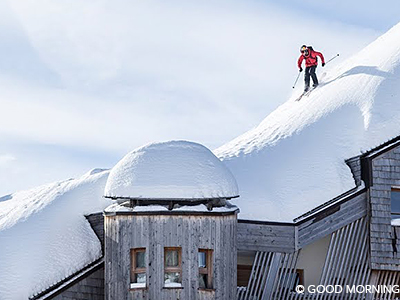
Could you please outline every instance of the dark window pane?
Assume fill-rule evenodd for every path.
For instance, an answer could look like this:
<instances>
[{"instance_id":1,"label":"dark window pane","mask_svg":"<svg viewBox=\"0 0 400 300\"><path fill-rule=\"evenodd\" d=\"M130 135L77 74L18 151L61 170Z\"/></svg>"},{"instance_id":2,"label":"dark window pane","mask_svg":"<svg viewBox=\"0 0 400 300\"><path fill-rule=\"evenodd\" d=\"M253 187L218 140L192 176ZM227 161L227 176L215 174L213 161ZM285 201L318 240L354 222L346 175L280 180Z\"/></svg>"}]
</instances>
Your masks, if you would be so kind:
<instances>
[{"instance_id":1,"label":"dark window pane","mask_svg":"<svg viewBox=\"0 0 400 300\"><path fill-rule=\"evenodd\" d=\"M136 252L136 268L145 268L145 252Z\"/></svg>"},{"instance_id":2,"label":"dark window pane","mask_svg":"<svg viewBox=\"0 0 400 300\"><path fill-rule=\"evenodd\" d=\"M399 214L399 215L392 215L392 219L395 218L400 218L400 196L400 191L392 191L391 194L391 209L392 213L397 214L395 213Z\"/></svg>"},{"instance_id":3,"label":"dark window pane","mask_svg":"<svg viewBox=\"0 0 400 300\"><path fill-rule=\"evenodd\" d=\"M204 288L202 289L208 288L207 285L207 275L205 274L199 274L199 288Z\"/></svg>"},{"instance_id":4,"label":"dark window pane","mask_svg":"<svg viewBox=\"0 0 400 300\"><path fill-rule=\"evenodd\" d=\"M136 273L136 278L135 283L146 283L146 273L138 273L137 275Z\"/></svg>"},{"instance_id":5,"label":"dark window pane","mask_svg":"<svg viewBox=\"0 0 400 300\"><path fill-rule=\"evenodd\" d=\"M205 268L206 266L206 252L198 252L198 264L199 268Z\"/></svg>"},{"instance_id":6,"label":"dark window pane","mask_svg":"<svg viewBox=\"0 0 400 300\"><path fill-rule=\"evenodd\" d=\"M178 250L167 250L165 253L165 266L168 267L178 267L179 265L179 254Z\"/></svg>"},{"instance_id":7,"label":"dark window pane","mask_svg":"<svg viewBox=\"0 0 400 300\"><path fill-rule=\"evenodd\" d=\"M180 273L176 272L166 272L164 276L164 281L166 284L169 283L179 283L181 282Z\"/></svg>"}]
</instances>

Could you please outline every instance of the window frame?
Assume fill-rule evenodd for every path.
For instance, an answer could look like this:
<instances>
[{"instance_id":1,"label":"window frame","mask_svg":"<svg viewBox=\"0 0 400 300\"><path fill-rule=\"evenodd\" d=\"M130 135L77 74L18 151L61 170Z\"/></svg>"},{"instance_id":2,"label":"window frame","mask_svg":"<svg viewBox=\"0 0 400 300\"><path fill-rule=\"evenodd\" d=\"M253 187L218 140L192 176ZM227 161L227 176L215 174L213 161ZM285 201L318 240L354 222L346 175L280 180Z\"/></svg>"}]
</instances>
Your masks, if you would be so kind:
<instances>
[{"instance_id":1,"label":"window frame","mask_svg":"<svg viewBox=\"0 0 400 300\"><path fill-rule=\"evenodd\" d=\"M391 220L396 219L400 219L400 211L394 212L393 213L392 206L392 193L395 192L400 194L400 187L391 187L390 201L391 201L390 211L391 215Z\"/></svg>"},{"instance_id":2,"label":"window frame","mask_svg":"<svg viewBox=\"0 0 400 300\"><path fill-rule=\"evenodd\" d=\"M164 247L164 288L170 289L177 288L181 288L182 284L182 248L180 247ZM179 282L181 286L172 286L165 286L165 274L168 273L179 273L180 277L180 282ZM178 267L168 267L166 264L166 255L167 251L177 251L178 253Z\"/></svg>"},{"instance_id":3,"label":"window frame","mask_svg":"<svg viewBox=\"0 0 400 300\"><path fill-rule=\"evenodd\" d=\"M205 268L201 267L198 267L199 271L199 276L202 275L207 275L207 281L205 289L199 286L199 289L204 290L209 290L213 289L213 249L198 248L198 253L203 252L201 253L205 253L206 257L206 266Z\"/></svg>"},{"instance_id":4,"label":"window frame","mask_svg":"<svg viewBox=\"0 0 400 300\"><path fill-rule=\"evenodd\" d=\"M139 247L141 248L134 248L130 249L131 268L130 269L130 283L138 283L137 280L137 274L145 274L146 278L145 287L147 286L147 277L146 258L146 251L147 249L143 247ZM145 253L144 254L144 262L145 266L144 268L140 268L136 267L137 257L137 253L141 252ZM133 289L137 289L139 288L135 288Z\"/></svg>"}]
</instances>

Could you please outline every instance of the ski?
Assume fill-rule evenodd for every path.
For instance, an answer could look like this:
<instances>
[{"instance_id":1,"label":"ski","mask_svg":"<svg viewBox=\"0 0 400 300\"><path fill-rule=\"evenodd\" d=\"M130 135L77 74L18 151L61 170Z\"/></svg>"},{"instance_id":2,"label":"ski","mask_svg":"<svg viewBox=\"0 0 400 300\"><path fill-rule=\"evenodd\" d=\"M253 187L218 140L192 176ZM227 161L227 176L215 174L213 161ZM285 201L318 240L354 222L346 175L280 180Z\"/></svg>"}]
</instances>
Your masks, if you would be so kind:
<instances>
[{"instance_id":1,"label":"ski","mask_svg":"<svg viewBox=\"0 0 400 300\"><path fill-rule=\"evenodd\" d=\"M307 96L307 98L310 94L315 88L311 88L307 91L305 91L295 100L297 101L299 101L303 98L301 97Z\"/></svg>"},{"instance_id":2,"label":"ski","mask_svg":"<svg viewBox=\"0 0 400 300\"><path fill-rule=\"evenodd\" d=\"M310 88L308 91L302 93L296 100L296 101L300 101L302 97L306 96L307 98L311 93L311 92L322 85L324 85L324 83L321 83L315 87ZM324 72L323 76L325 74Z\"/></svg>"},{"instance_id":3,"label":"ski","mask_svg":"<svg viewBox=\"0 0 400 300\"><path fill-rule=\"evenodd\" d=\"M295 101L300 101L301 99L307 92L303 92Z\"/></svg>"}]
</instances>

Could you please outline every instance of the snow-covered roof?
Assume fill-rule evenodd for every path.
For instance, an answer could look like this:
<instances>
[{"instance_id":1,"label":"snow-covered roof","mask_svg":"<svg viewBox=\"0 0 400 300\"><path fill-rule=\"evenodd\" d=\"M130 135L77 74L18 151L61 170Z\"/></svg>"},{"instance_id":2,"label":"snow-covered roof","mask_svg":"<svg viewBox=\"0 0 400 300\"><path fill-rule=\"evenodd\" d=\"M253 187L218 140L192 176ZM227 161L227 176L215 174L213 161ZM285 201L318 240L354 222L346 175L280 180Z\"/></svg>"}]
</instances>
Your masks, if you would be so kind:
<instances>
[{"instance_id":1,"label":"snow-covered roof","mask_svg":"<svg viewBox=\"0 0 400 300\"><path fill-rule=\"evenodd\" d=\"M27 191L23 191L0 198L0 299L26 299L41 292L80 270L101 257L102 253L100 242L84 215L101 211L112 202L102 197L106 180L108 176L108 171L102 170L93 170L78 179L73 179L41 186Z\"/></svg>"},{"instance_id":2,"label":"snow-covered roof","mask_svg":"<svg viewBox=\"0 0 400 300\"><path fill-rule=\"evenodd\" d=\"M199 144L186 141L169 141L167 142L155 143L144 146L129 153L120 161L116 165L111 171L105 187L105 196L112 198L151 199L196 199L229 198L236 197L239 193L236 181L232 174L222 162L207 148Z\"/></svg>"},{"instance_id":3,"label":"snow-covered roof","mask_svg":"<svg viewBox=\"0 0 400 300\"><path fill-rule=\"evenodd\" d=\"M148 145L130 153L114 167L110 174L106 171L93 171L78 179L59 182L20 192L0 198L0 299L26 299L75 273L101 256L101 244L83 215L102 210L112 202L102 197L105 192L109 197L160 198L196 198L233 197L239 194L235 180L224 164L228 166L238 181L241 191L241 212L238 218L277 221L288 221L355 187L352 175L344 160L354 156L400 134L400 105L400 24L387 33L353 57L333 69L328 65L320 71L327 73L321 80L321 86L299 102L294 101L300 90L255 128L215 151L222 163L203 146L187 142L171 142ZM156 210L167 210L163 207L151 207ZM127 208L113 206L115 210ZM205 206L197 206L203 211Z\"/></svg>"},{"instance_id":4,"label":"snow-covered roof","mask_svg":"<svg viewBox=\"0 0 400 300\"><path fill-rule=\"evenodd\" d=\"M303 97L300 102L295 101L304 85L299 83L298 88L288 100L265 118L258 126L219 148L214 151L226 164L233 173L240 187L242 201L240 218L279 221L289 221L319 205L353 188L355 184L350 170L343 161L400 134L400 44L400 23L357 54L334 67L327 64L325 68L318 67L317 72L320 79L320 86L307 97ZM321 45L315 49L328 53Z\"/></svg>"}]
</instances>

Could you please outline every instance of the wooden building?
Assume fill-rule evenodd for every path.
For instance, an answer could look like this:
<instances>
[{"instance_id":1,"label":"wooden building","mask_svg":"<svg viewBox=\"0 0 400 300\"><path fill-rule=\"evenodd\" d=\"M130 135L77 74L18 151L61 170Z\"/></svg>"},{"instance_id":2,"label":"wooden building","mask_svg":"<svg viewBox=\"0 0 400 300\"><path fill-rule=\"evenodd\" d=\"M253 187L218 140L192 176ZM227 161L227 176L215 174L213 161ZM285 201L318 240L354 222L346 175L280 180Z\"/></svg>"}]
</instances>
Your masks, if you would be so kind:
<instances>
[{"instance_id":1,"label":"wooden building","mask_svg":"<svg viewBox=\"0 0 400 300\"><path fill-rule=\"evenodd\" d=\"M105 263L106 299L213 299L234 298L236 293L236 251L237 207L223 212L179 211L105 211Z\"/></svg>"},{"instance_id":2,"label":"wooden building","mask_svg":"<svg viewBox=\"0 0 400 300\"><path fill-rule=\"evenodd\" d=\"M104 257L94 267L97 271L82 270L89 275L71 278L63 285L53 288L33 299L67 299L75 289L96 272L105 270L104 285L105 299L225 299L271 300L304 299L395 299L399 296L396 289L392 291L362 290L367 286L400 286L400 136L367 152L346 161L354 177L355 187L287 223L236 219L237 209L229 205L225 198L197 199L198 203L178 203L170 200L166 203L155 202L141 203L135 199L121 199L104 213L87 216L102 240L104 235ZM310 287L318 285L335 285L345 287L341 293L310 292ZM196 205L204 205L213 210L196 211ZM296 293L296 285L304 285L305 292ZM164 209L155 209L149 204L161 205ZM355 293L353 286L360 286Z\"/></svg>"},{"instance_id":3,"label":"wooden building","mask_svg":"<svg viewBox=\"0 0 400 300\"><path fill-rule=\"evenodd\" d=\"M197 144L186 142L171 142L156 144L127 155L111 172L105 190L106 197L110 198L116 202L104 211L105 245L105 299L205 299L236 298L236 258L237 216L238 208L228 203L230 199L238 196L237 184L232 175L221 162L206 148ZM213 182L209 182L210 176L214 177ZM158 176L165 172L168 176Z\"/></svg>"}]
</instances>

